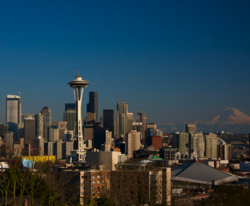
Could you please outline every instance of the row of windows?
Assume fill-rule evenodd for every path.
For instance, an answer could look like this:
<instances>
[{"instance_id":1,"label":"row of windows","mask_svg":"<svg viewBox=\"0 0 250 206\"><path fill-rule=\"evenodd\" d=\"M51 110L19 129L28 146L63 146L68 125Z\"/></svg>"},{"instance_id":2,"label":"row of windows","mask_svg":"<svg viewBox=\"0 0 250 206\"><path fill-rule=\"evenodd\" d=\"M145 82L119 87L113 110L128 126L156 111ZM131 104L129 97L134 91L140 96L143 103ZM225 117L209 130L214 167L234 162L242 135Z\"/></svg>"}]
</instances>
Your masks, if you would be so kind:
<instances>
[{"instance_id":1,"label":"row of windows","mask_svg":"<svg viewBox=\"0 0 250 206\"><path fill-rule=\"evenodd\" d=\"M98 178L99 180L100 176L100 175L95 176L97 177L93 176L92 175L92 179ZM105 178L105 175L102 175L102 178ZM109 175L106 175L107 178L109 178Z\"/></svg>"},{"instance_id":2,"label":"row of windows","mask_svg":"<svg viewBox=\"0 0 250 206\"><path fill-rule=\"evenodd\" d=\"M94 183L100 184L100 183L99 179L98 181L94 182L96 181L92 181L92 184L96 184ZM105 180L102 180L102 183L105 183ZM106 183L109 183L109 180L106 180Z\"/></svg>"},{"instance_id":3,"label":"row of windows","mask_svg":"<svg viewBox=\"0 0 250 206\"><path fill-rule=\"evenodd\" d=\"M102 186L103 191L104 190L106 186L107 189L109 189L109 185L105 186ZM95 190L97 188L94 186L93 185L92 190ZM99 190L100 188L98 185L97 189Z\"/></svg>"}]
</instances>

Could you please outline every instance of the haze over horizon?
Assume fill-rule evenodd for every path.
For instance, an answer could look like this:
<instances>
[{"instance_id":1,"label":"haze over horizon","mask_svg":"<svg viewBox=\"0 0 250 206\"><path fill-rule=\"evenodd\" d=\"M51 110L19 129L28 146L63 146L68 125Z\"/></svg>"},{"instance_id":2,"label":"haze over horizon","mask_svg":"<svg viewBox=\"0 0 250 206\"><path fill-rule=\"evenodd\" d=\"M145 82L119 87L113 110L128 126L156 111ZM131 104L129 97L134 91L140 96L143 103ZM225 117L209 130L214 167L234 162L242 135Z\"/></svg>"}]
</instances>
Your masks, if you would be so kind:
<instances>
[{"instance_id":1,"label":"haze over horizon","mask_svg":"<svg viewBox=\"0 0 250 206\"><path fill-rule=\"evenodd\" d=\"M99 101L99 119L103 109L116 109L116 104L122 99L128 104L129 112L133 112L135 117L140 110L145 111L148 117L147 122L164 123L193 122L207 118L213 118L229 107L235 108L250 116L250 102L248 78L250 74L250 24L249 1L211 1L207 2L195 1L190 2L184 1L173 2L161 1L156 2L148 1L128 1L124 2L110 1L94 1L90 2L78 1L71 2L65 1L41 2L21 1L1 1L0 6L0 21L1 25L0 40L0 69L1 75L0 106L0 119L5 121L6 103L6 94L17 94L21 91L22 113L39 113L44 106L48 106L52 112L52 120L61 121L64 109L64 104L74 102L73 92L67 83L75 78L78 68L82 77L91 84L84 90L82 110L85 117L88 100L88 92L97 90Z\"/></svg>"}]
</instances>

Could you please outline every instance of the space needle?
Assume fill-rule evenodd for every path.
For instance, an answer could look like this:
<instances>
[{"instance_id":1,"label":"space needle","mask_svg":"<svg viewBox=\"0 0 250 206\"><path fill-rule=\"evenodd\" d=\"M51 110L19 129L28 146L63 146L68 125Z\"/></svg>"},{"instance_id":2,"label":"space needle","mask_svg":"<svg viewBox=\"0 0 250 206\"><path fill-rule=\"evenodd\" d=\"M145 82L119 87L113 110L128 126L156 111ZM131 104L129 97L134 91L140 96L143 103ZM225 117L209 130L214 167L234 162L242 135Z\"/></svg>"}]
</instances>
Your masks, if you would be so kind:
<instances>
[{"instance_id":1,"label":"space needle","mask_svg":"<svg viewBox=\"0 0 250 206\"><path fill-rule=\"evenodd\" d=\"M77 136L78 142L78 148L75 150L71 151L72 158L74 155L75 157L76 158L73 158L79 162L81 162L85 160L85 154L83 140L82 123L81 110L83 93L84 89L89 83L86 81L82 79L83 78L79 76L79 69L78 71L78 76L76 76L74 80L73 80L68 83L73 89L74 96L76 109L76 114L75 125L74 134L76 138Z\"/></svg>"}]
</instances>

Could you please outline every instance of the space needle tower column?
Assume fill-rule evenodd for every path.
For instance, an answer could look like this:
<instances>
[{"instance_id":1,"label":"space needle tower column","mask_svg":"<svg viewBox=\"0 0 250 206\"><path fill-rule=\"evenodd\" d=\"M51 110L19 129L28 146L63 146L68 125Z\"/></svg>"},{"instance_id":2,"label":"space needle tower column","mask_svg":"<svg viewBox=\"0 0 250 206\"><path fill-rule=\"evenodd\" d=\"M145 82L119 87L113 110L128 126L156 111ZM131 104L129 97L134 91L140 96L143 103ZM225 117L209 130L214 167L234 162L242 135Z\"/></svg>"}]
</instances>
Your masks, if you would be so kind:
<instances>
[{"instance_id":1,"label":"space needle tower column","mask_svg":"<svg viewBox=\"0 0 250 206\"><path fill-rule=\"evenodd\" d=\"M76 156L77 154L77 161L80 162L84 160L85 158L85 152L83 146L83 140L82 123L81 110L83 93L85 86L86 88L89 83L86 81L81 79L83 78L79 76L79 70L78 72L78 76L72 81L71 81L68 83L73 89L74 96L76 108L76 113L75 126L74 133L78 140L78 146L77 150L72 151L71 153L74 153Z\"/></svg>"}]
</instances>

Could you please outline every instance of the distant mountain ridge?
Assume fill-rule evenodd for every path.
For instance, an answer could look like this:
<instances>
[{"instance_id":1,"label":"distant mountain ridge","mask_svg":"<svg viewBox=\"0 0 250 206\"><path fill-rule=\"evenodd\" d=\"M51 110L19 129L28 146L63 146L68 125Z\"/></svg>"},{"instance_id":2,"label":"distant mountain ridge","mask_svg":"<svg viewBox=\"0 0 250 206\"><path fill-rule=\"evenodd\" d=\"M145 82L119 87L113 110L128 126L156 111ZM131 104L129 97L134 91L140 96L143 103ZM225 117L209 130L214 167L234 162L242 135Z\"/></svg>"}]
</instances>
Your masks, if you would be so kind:
<instances>
[{"instance_id":1,"label":"distant mountain ridge","mask_svg":"<svg viewBox=\"0 0 250 206\"><path fill-rule=\"evenodd\" d=\"M204 120L195 122L198 123L196 124L201 123L208 125L221 124L223 125L224 124L234 125L241 124L249 124L250 126L250 116L247 115L235 108L228 108L224 110L223 109L222 113L216 116L210 120Z\"/></svg>"},{"instance_id":2,"label":"distant mountain ridge","mask_svg":"<svg viewBox=\"0 0 250 206\"><path fill-rule=\"evenodd\" d=\"M250 116L247 115L235 108L227 108L224 110L218 115L210 119L206 119L200 120L192 123L197 124L197 131L210 132L222 131L235 133L236 134L245 134L250 133ZM181 122L183 123L178 123L176 124L172 123L168 123L158 124L157 127L165 132L171 132L184 131L185 129L185 124L188 124L188 122Z\"/></svg>"}]
</instances>

